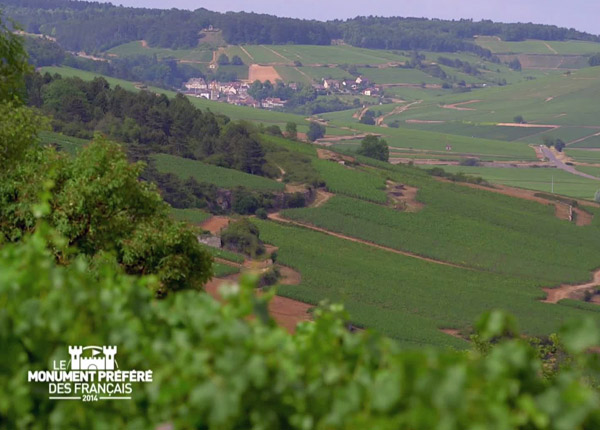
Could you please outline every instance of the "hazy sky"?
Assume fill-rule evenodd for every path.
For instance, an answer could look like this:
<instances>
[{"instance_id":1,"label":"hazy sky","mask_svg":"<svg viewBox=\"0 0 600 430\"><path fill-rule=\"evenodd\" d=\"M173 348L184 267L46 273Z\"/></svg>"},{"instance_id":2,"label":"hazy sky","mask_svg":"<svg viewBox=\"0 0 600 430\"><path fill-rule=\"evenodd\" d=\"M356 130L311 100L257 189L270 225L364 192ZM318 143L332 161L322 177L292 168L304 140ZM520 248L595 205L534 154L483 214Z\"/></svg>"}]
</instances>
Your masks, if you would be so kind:
<instances>
[{"instance_id":1,"label":"hazy sky","mask_svg":"<svg viewBox=\"0 0 600 430\"><path fill-rule=\"evenodd\" d=\"M112 0L113 4L142 7L194 9L203 7L214 11L250 11L278 15L322 20L354 17L358 15L407 16L452 19L466 18L481 19L490 19L503 22L528 22L552 24L567 27L572 27L595 34L600 34L600 1L596 0L476 0L458 1L436 0L253 0Z\"/></svg>"}]
</instances>

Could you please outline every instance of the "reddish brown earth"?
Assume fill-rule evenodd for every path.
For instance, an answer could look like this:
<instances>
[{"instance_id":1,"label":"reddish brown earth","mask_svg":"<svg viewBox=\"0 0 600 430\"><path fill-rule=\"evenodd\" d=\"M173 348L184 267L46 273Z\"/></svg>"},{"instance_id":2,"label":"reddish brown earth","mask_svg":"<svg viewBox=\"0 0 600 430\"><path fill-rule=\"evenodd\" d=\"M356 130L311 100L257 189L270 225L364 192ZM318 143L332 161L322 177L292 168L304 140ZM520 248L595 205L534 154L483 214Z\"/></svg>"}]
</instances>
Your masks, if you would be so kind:
<instances>
[{"instance_id":1,"label":"reddish brown earth","mask_svg":"<svg viewBox=\"0 0 600 430\"><path fill-rule=\"evenodd\" d=\"M312 306L302 302L279 296L275 296L269 304L269 312L278 324L289 332L294 333L297 325L299 322L311 320L311 315L308 311ZM205 289L207 293L218 300L222 300L218 292L219 286L230 283L234 283L238 280L239 274L235 274L224 278L214 278L206 284ZM292 277L292 280L299 278L299 273L296 278ZM261 294L258 290L256 294Z\"/></svg>"},{"instance_id":2,"label":"reddish brown earth","mask_svg":"<svg viewBox=\"0 0 600 430\"><path fill-rule=\"evenodd\" d=\"M459 330L446 328L441 328L440 331L453 337L463 340L465 340L461 335Z\"/></svg>"},{"instance_id":3,"label":"reddish brown earth","mask_svg":"<svg viewBox=\"0 0 600 430\"><path fill-rule=\"evenodd\" d=\"M600 269L594 272L592 281L583 284L573 285L562 285L556 288L542 288L547 293L547 297L540 301L547 303L556 303L561 300L569 298L572 299L581 299L583 294L585 291L594 290L600 286Z\"/></svg>"},{"instance_id":4,"label":"reddish brown earth","mask_svg":"<svg viewBox=\"0 0 600 430\"><path fill-rule=\"evenodd\" d=\"M201 228L208 231L214 235L218 234L222 229L227 227L231 220L229 217L221 216L214 216L200 224Z\"/></svg>"},{"instance_id":5,"label":"reddish brown earth","mask_svg":"<svg viewBox=\"0 0 600 430\"><path fill-rule=\"evenodd\" d=\"M248 80L251 82L258 80L262 82L266 82L267 80L271 82L275 82L282 79L281 77L273 66L264 66L256 64L252 64L249 68L249 75Z\"/></svg>"}]
</instances>

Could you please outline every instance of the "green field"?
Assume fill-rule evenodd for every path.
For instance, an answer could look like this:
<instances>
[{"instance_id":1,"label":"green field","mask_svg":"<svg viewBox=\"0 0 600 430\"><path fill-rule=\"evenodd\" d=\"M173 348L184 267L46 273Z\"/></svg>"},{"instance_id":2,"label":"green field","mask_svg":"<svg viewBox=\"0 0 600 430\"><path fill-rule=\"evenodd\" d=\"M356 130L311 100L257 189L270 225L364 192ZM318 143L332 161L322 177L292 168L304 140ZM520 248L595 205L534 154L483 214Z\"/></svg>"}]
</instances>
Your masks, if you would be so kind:
<instances>
[{"instance_id":1,"label":"green field","mask_svg":"<svg viewBox=\"0 0 600 430\"><path fill-rule=\"evenodd\" d=\"M447 144L452 145L452 150L449 155L461 154L467 156L475 156L483 158L494 158L500 160L536 160L534 150L523 143L515 142L505 142L494 140L482 139L418 130L385 128L360 124L352 124L351 126L366 133L383 134L391 149L396 148L404 148L443 152Z\"/></svg>"},{"instance_id":2,"label":"green field","mask_svg":"<svg viewBox=\"0 0 600 430\"><path fill-rule=\"evenodd\" d=\"M214 278L215 277L220 278L235 274L240 272L240 268L220 263L213 263Z\"/></svg>"},{"instance_id":3,"label":"green field","mask_svg":"<svg viewBox=\"0 0 600 430\"><path fill-rule=\"evenodd\" d=\"M68 153L74 156L83 146L89 142L88 140L67 136L62 134L49 131L41 131L37 134L42 144L47 145L57 145L59 149Z\"/></svg>"},{"instance_id":4,"label":"green field","mask_svg":"<svg viewBox=\"0 0 600 430\"><path fill-rule=\"evenodd\" d=\"M343 166L333 161L326 160L314 159L313 165L326 183L329 191L380 203L386 203L387 197L385 190L385 183L384 179L371 172Z\"/></svg>"},{"instance_id":5,"label":"green field","mask_svg":"<svg viewBox=\"0 0 600 430\"><path fill-rule=\"evenodd\" d=\"M179 60L183 60L191 62L199 62L208 63L212 60L213 54L212 50L207 48L185 49L178 49L176 50L164 48L160 48L144 47L141 41L134 41L113 48L107 51L108 56L126 57L131 56L137 56L141 55L150 57L155 56L160 59L167 58L174 58Z\"/></svg>"},{"instance_id":6,"label":"green field","mask_svg":"<svg viewBox=\"0 0 600 430\"><path fill-rule=\"evenodd\" d=\"M592 136L586 138L586 139L576 143L569 145L570 148L600 148L600 136L594 135Z\"/></svg>"},{"instance_id":7,"label":"green field","mask_svg":"<svg viewBox=\"0 0 600 430\"><path fill-rule=\"evenodd\" d=\"M190 209L192 208L184 209L180 209L172 208L171 213L174 218L179 221L183 221L194 224L200 224L205 221L212 217L212 214L202 210L198 209Z\"/></svg>"},{"instance_id":8,"label":"green field","mask_svg":"<svg viewBox=\"0 0 600 430\"><path fill-rule=\"evenodd\" d=\"M277 260L302 272L302 284L278 287L278 294L315 304L325 299L344 304L354 324L375 329L398 340L405 346L428 345L447 345L462 348L466 343L439 332L439 328L466 328L482 312L492 307L506 309L516 316L520 325L528 334L550 334L564 321L578 315L589 314L598 318L597 314L566 306L543 304L536 300L543 296L539 283L530 279L513 278L487 272L472 271L439 265L392 253L300 228L280 225L272 222L256 220L264 240L279 247Z\"/></svg>"},{"instance_id":9,"label":"green field","mask_svg":"<svg viewBox=\"0 0 600 430\"><path fill-rule=\"evenodd\" d=\"M555 125L582 126L600 126L600 118L595 112L596 102L600 96L600 68L586 68L568 74L552 75L503 87L489 87L461 94L449 94L431 100L427 100L396 117L389 118L402 120L411 119L425 120L466 121L477 123L513 122L515 115L522 115L527 122L532 123ZM441 106L474 100L480 100L464 107L469 110L446 109Z\"/></svg>"},{"instance_id":10,"label":"green field","mask_svg":"<svg viewBox=\"0 0 600 430\"><path fill-rule=\"evenodd\" d=\"M596 191L600 188L600 182L571 174L562 170L551 168L504 168L482 167L450 166L444 166L444 170L454 173L459 172L463 172L470 175L480 176L490 182L523 188L547 192L551 192L552 188L552 182L554 182L554 193L579 198L592 200Z\"/></svg>"},{"instance_id":11,"label":"green field","mask_svg":"<svg viewBox=\"0 0 600 430\"><path fill-rule=\"evenodd\" d=\"M600 151L595 150L573 149L566 149L565 152L566 155L574 159L575 161L589 163L600 163Z\"/></svg>"},{"instance_id":12,"label":"green field","mask_svg":"<svg viewBox=\"0 0 600 430\"><path fill-rule=\"evenodd\" d=\"M268 47L287 59L288 62L299 61L304 65L317 64L382 64L390 62L402 62L408 59L405 56L382 50L371 50L363 48L358 48L346 45L342 46L321 46L299 45L273 45ZM285 60L279 56L274 56L274 62L279 63ZM255 60L259 63L263 60Z\"/></svg>"},{"instance_id":13,"label":"green field","mask_svg":"<svg viewBox=\"0 0 600 430\"><path fill-rule=\"evenodd\" d=\"M522 140L529 140L528 136L536 135L544 131L553 130L550 128L534 128L512 127L506 127L458 121L451 121L440 123L418 123L404 122L400 125L404 128L432 131L457 135L489 139L509 141Z\"/></svg>"},{"instance_id":14,"label":"green field","mask_svg":"<svg viewBox=\"0 0 600 430\"><path fill-rule=\"evenodd\" d=\"M596 167L590 166L577 166L576 169L577 170L581 172L589 174L594 176L600 178L600 166ZM598 185L598 190L600 190L600 182Z\"/></svg>"},{"instance_id":15,"label":"green field","mask_svg":"<svg viewBox=\"0 0 600 430\"><path fill-rule=\"evenodd\" d=\"M158 170L163 173L171 173L176 175L183 180L192 177L199 182L212 184L226 189L242 186L253 190L272 191L283 190L284 185L280 183L270 179L245 173L240 171L207 164L198 161L170 155L166 154L155 154L151 157L155 162Z\"/></svg>"},{"instance_id":16,"label":"green field","mask_svg":"<svg viewBox=\"0 0 600 430\"><path fill-rule=\"evenodd\" d=\"M433 77L417 69L408 69L395 67L393 68L360 68L358 69L360 73L377 84L387 84L400 83L419 84L423 83L430 84L442 84L441 80Z\"/></svg>"},{"instance_id":17,"label":"green field","mask_svg":"<svg viewBox=\"0 0 600 430\"><path fill-rule=\"evenodd\" d=\"M494 53L519 53L542 54L560 54L564 55L587 54L594 54L600 52L600 43L577 41L554 41L528 40L520 42L506 42L494 37L478 37L475 42L481 46L492 51Z\"/></svg>"},{"instance_id":18,"label":"green field","mask_svg":"<svg viewBox=\"0 0 600 430\"><path fill-rule=\"evenodd\" d=\"M445 184L426 178L415 182L419 185L418 200L426 206L418 213L409 213L351 198L336 196L319 208L304 208L283 211L283 215L292 219L311 223L323 228L397 249L477 269L526 279L532 278L551 285L571 280L585 280L600 261L600 247L595 239L598 229L598 221L595 226L579 227L554 217L554 207L458 185ZM404 176L400 171L396 175L399 180Z\"/></svg>"}]
</instances>

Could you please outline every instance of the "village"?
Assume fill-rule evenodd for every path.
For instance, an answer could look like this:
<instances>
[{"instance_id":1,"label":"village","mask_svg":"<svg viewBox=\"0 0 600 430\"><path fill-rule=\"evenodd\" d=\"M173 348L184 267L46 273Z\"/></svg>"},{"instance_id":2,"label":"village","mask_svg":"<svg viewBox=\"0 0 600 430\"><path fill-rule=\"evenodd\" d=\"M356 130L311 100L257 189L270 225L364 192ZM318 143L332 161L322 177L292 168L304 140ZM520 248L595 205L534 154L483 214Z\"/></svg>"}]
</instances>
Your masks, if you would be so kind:
<instances>
[{"instance_id":1,"label":"village","mask_svg":"<svg viewBox=\"0 0 600 430\"><path fill-rule=\"evenodd\" d=\"M252 83L248 81L241 81L221 82L215 81L207 82L203 77L189 79L184 85L184 94L193 97L204 98L208 100L217 101L235 105L272 110L277 109L283 109L289 100L276 97L267 97L263 99L256 99L249 93ZM347 95L379 97L384 93L382 87L361 76L355 78L339 80L333 79L323 79L321 83L315 83L311 85L318 96L335 95ZM283 84L295 92L299 91L304 87L296 83Z\"/></svg>"}]
</instances>

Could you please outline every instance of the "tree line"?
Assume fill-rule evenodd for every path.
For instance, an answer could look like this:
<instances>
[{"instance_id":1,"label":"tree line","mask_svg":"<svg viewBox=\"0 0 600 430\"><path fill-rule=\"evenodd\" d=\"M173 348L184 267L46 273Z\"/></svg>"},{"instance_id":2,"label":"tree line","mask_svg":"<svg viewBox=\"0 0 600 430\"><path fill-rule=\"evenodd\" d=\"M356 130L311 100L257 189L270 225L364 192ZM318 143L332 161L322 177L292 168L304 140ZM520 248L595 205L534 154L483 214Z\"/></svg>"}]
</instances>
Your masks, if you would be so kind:
<instances>
[{"instance_id":1,"label":"tree line","mask_svg":"<svg viewBox=\"0 0 600 430\"><path fill-rule=\"evenodd\" d=\"M222 14L202 9L192 11L172 9L166 10L118 7L108 3L89 2L65 0L3 0L4 8L7 15L22 24L25 30L34 33L42 33L55 37L66 49L74 51L99 52L130 41L145 39L150 46L178 49L194 47L202 41L200 31L211 26L220 30L225 41L231 44L288 44L330 45L333 39L342 39L350 45L375 49L424 50L441 52L469 51L485 57L491 56L490 51L473 43L472 38L478 35L497 36L507 41L519 41L527 39L600 41L598 36L557 26L527 23L498 23L488 20L476 21L464 19L455 21L422 18L382 17L358 17L343 21L339 20L324 22L277 17L269 15L243 12Z\"/></svg>"}]
</instances>

